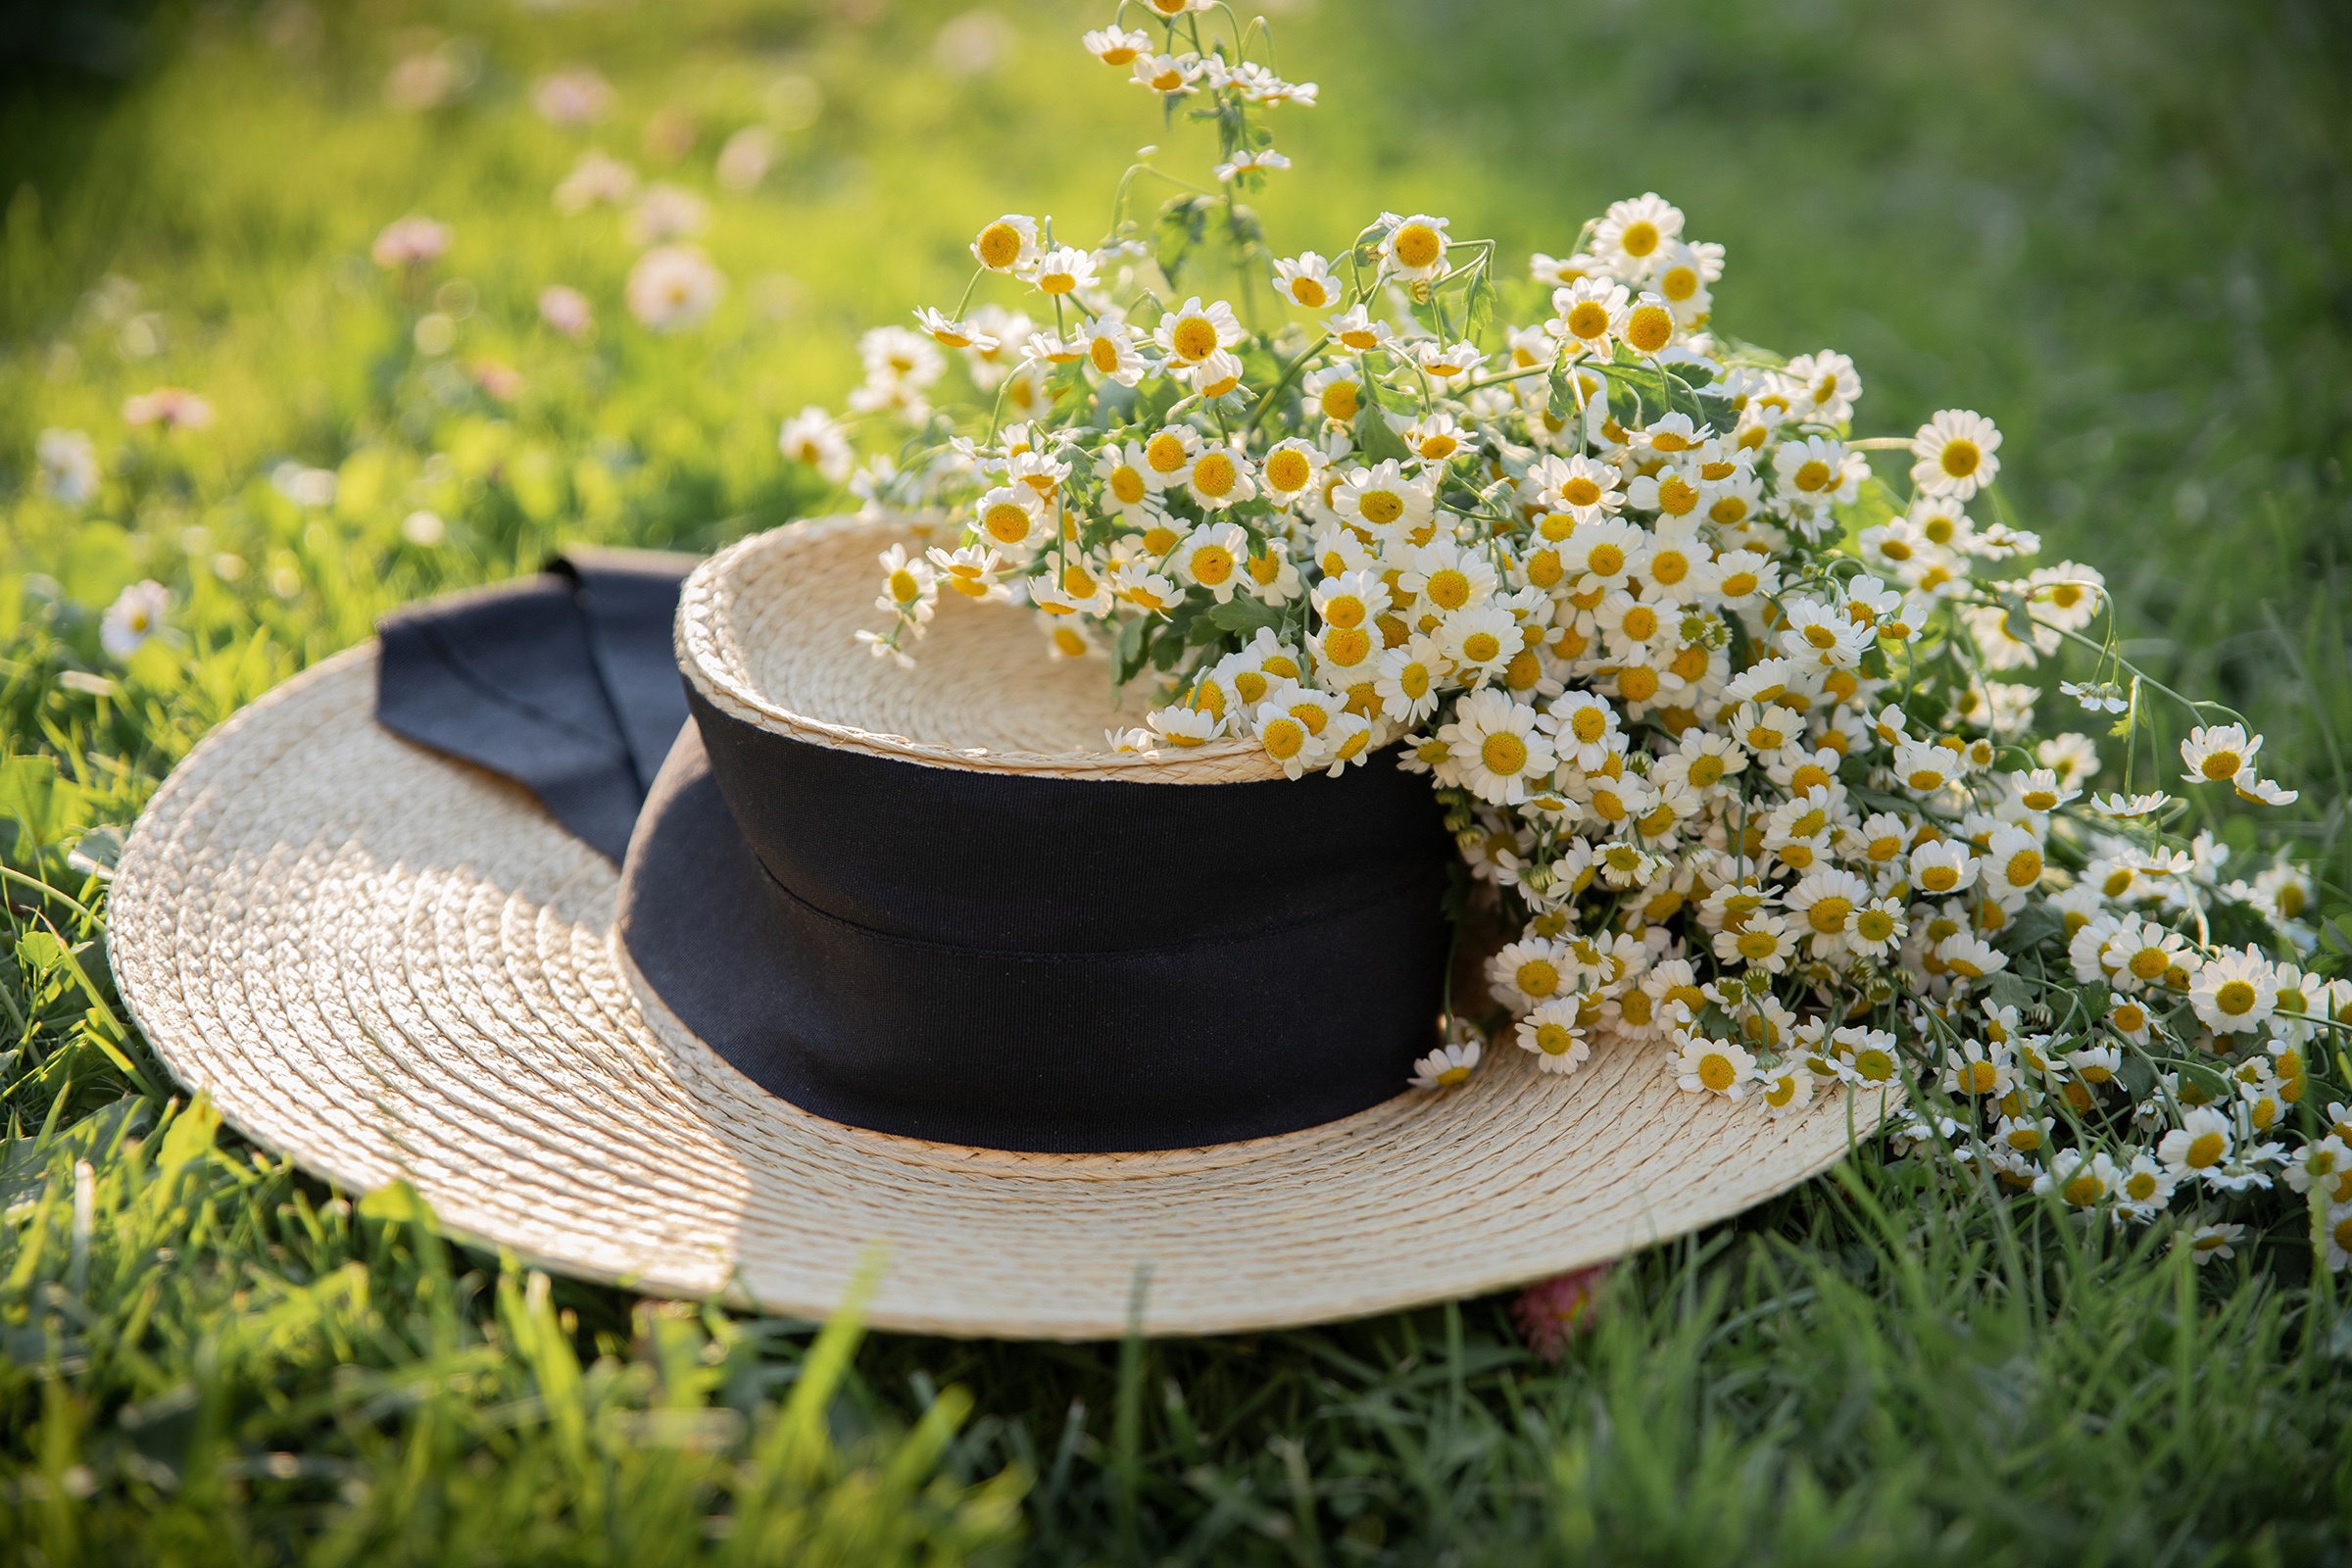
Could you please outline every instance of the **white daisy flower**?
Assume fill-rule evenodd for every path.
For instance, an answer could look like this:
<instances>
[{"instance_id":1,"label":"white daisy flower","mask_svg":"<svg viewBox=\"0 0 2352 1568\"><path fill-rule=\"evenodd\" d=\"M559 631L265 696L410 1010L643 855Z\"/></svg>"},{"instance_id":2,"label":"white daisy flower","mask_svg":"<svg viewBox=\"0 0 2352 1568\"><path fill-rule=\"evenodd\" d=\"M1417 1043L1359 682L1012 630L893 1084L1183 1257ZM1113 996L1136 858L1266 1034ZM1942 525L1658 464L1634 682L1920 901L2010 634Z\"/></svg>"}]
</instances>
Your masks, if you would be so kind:
<instances>
[{"instance_id":1,"label":"white daisy flower","mask_svg":"<svg viewBox=\"0 0 2352 1568\"><path fill-rule=\"evenodd\" d=\"M1268 146L1264 149L1240 151L1232 160L1214 165L1212 172L1220 182L1228 182L1244 174L1283 170L1293 167L1291 158Z\"/></svg>"},{"instance_id":2,"label":"white daisy flower","mask_svg":"<svg viewBox=\"0 0 2352 1568\"><path fill-rule=\"evenodd\" d=\"M1273 265L1276 290L1296 305L1307 309L1320 310L1336 302L1341 296L1341 287L1330 271L1326 259L1317 253L1308 250L1295 259L1277 259Z\"/></svg>"},{"instance_id":3,"label":"white daisy flower","mask_svg":"<svg viewBox=\"0 0 2352 1568\"><path fill-rule=\"evenodd\" d=\"M1455 721L1442 727L1437 737L1446 743L1465 787L1493 805L1516 805L1527 797L1530 782L1547 777L1555 764L1551 742L1538 728L1536 710L1491 688L1465 696L1455 706Z\"/></svg>"},{"instance_id":4,"label":"white daisy flower","mask_svg":"<svg viewBox=\"0 0 2352 1568\"><path fill-rule=\"evenodd\" d=\"M1394 330L1385 322L1372 318L1366 306L1359 304L1343 314L1326 319L1325 330L1337 342L1351 353L1361 355L1389 347L1394 340Z\"/></svg>"},{"instance_id":5,"label":"white daisy flower","mask_svg":"<svg viewBox=\"0 0 2352 1568\"><path fill-rule=\"evenodd\" d=\"M782 425L779 436L779 450L788 458L807 465L832 484L846 483L855 465L855 454L836 420L822 408L811 404Z\"/></svg>"},{"instance_id":6,"label":"white daisy flower","mask_svg":"<svg viewBox=\"0 0 2352 1568\"><path fill-rule=\"evenodd\" d=\"M2254 1032L2273 1016L2278 994L2277 974L2271 962L2251 948L2241 951L2223 949L2203 963L2193 981L2188 998L2201 1023L2218 1034Z\"/></svg>"},{"instance_id":7,"label":"white daisy flower","mask_svg":"<svg viewBox=\"0 0 2352 1568\"><path fill-rule=\"evenodd\" d=\"M1448 220L1419 214L1401 218L1395 214L1382 214L1379 221L1384 231L1376 249L1385 274L1408 281L1424 281L1443 273L1449 238L1446 232Z\"/></svg>"},{"instance_id":8,"label":"white daisy flower","mask_svg":"<svg viewBox=\"0 0 2352 1568\"><path fill-rule=\"evenodd\" d=\"M1180 579L1209 590L1216 603L1229 602L1241 580L1241 568L1248 552L1248 539L1243 529L1233 523L1204 523L1188 534L1167 562ZM1204 456L1203 462L1226 450L1218 447Z\"/></svg>"},{"instance_id":9,"label":"white daisy flower","mask_svg":"<svg viewBox=\"0 0 2352 1568\"><path fill-rule=\"evenodd\" d=\"M1095 287L1098 283L1097 259L1092 252L1073 247L1063 246L1042 253L1027 270L1032 286L1049 295L1067 295Z\"/></svg>"},{"instance_id":10,"label":"white daisy flower","mask_svg":"<svg viewBox=\"0 0 2352 1568\"><path fill-rule=\"evenodd\" d=\"M2183 782L2194 783L2231 781L2252 767L2264 742L2261 736L2249 736L2241 724L2229 724L2196 727L2180 743L2180 752L2188 772L2183 775Z\"/></svg>"},{"instance_id":11,"label":"white daisy flower","mask_svg":"<svg viewBox=\"0 0 2352 1568\"><path fill-rule=\"evenodd\" d=\"M2245 1235L2245 1226L2237 1223L2205 1223L2196 1227L2185 1243L2198 1266L2217 1259L2228 1260L2235 1255L2234 1247Z\"/></svg>"},{"instance_id":12,"label":"white daisy flower","mask_svg":"<svg viewBox=\"0 0 2352 1568\"><path fill-rule=\"evenodd\" d=\"M1391 459L1370 467L1354 467L1332 491L1329 505L1340 517L1359 524L1374 535L1393 540L1413 542L1430 527L1434 514L1434 496L1428 483L1405 476L1397 461Z\"/></svg>"},{"instance_id":13,"label":"white daisy flower","mask_svg":"<svg viewBox=\"0 0 2352 1568\"><path fill-rule=\"evenodd\" d=\"M1591 1049L1578 1019L1580 1007L1574 1002L1554 1001L1544 1003L1519 1021L1515 1031L1518 1045L1536 1055L1539 1068L1545 1073L1568 1074L1591 1057Z\"/></svg>"},{"instance_id":14,"label":"white daisy flower","mask_svg":"<svg viewBox=\"0 0 2352 1568\"><path fill-rule=\"evenodd\" d=\"M962 596L982 602L998 602L1009 598L1009 589L997 579L1006 563L988 545L974 544L952 550L934 546L927 553L927 560L939 571L940 586Z\"/></svg>"},{"instance_id":15,"label":"white daisy flower","mask_svg":"<svg viewBox=\"0 0 2352 1568\"><path fill-rule=\"evenodd\" d=\"M1736 1102L1745 1098L1756 1077L1756 1058L1736 1042L1677 1034L1679 1049L1672 1065L1679 1087L1686 1092L1715 1094Z\"/></svg>"},{"instance_id":16,"label":"white daisy flower","mask_svg":"<svg viewBox=\"0 0 2352 1568\"><path fill-rule=\"evenodd\" d=\"M1220 511L1251 499L1257 491L1250 462L1229 446L1209 445L1195 456L1183 473L1186 492L1196 505L1207 510Z\"/></svg>"},{"instance_id":17,"label":"white daisy flower","mask_svg":"<svg viewBox=\"0 0 2352 1568\"><path fill-rule=\"evenodd\" d=\"M1305 439L1294 437L1278 443L1267 451L1261 463L1259 476L1269 497L1281 505L1288 506L1310 492L1321 474L1325 461L1321 450Z\"/></svg>"},{"instance_id":18,"label":"white daisy flower","mask_svg":"<svg viewBox=\"0 0 2352 1568\"><path fill-rule=\"evenodd\" d=\"M1648 277L1683 231L1684 214L1652 192L1639 198L1612 203L1593 233L1592 254L1615 274L1628 280Z\"/></svg>"},{"instance_id":19,"label":"white daisy flower","mask_svg":"<svg viewBox=\"0 0 2352 1568\"><path fill-rule=\"evenodd\" d=\"M1191 297L1176 309L1163 315L1155 329L1152 340L1174 360L1183 364L1199 364L1218 352L1236 347L1247 334L1228 303L1221 300L1204 306L1199 296Z\"/></svg>"},{"instance_id":20,"label":"white daisy flower","mask_svg":"<svg viewBox=\"0 0 2352 1568\"><path fill-rule=\"evenodd\" d=\"M1925 495L1949 498L1964 503L1996 478L2000 463L1995 455L2001 443L2001 434L1990 420L1970 411L1946 410L1935 414L1915 434L1910 445L1916 461L1909 473L1915 487Z\"/></svg>"},{"instance_id":21,"label":"white daisy flower","mask_svg":"<svg viewBox=\"0 0 2352 1568\"><path fill-rule=\"evenodd\" d=\"M1782 374L1788 387L1792 411L1798 417L1825 424L1837 425L1848 419L1863 388L1853 362L1844 355L1826 351L1789 360Z\"/></svg>"},{"instance_id":22,"label":"white daisy flower","mask_svg":"<svg viewBox=\"0 0 2352 1568\"><path fill-rule=\"evenodd\" d=\"M1453 663L1455 676L1467 679L1475 688L1500 676L1523 646L1519 625L1507 609L1488 603L1453 611L1444 616L1436 633L1446 657ZM1533 722L1534 710L1528 710Z\"/></svg>"},{"instance_id":23,"label":"white daisy flower","mask_svg":"<svg viewBox=\"0 0 2352 1568\"><path fill-rule=\"evenodd\" d=\"M1411 1081L1413 1087L1428 1090L1455 1087L1467 1080L1479 1064L1482 1049L1475 1039L1456 1044L1448 1044L1416 1060Z\"/></svg>"},{"instance_id":24,"label":"white daisy flower","mask_svg":"<svg viewBox=\"0 0 2352 1568\"><path fill-rule=\"evenodd\" d=\"M2221 1169L2230 1156L2233 1141L2233 1129L2230 1117L2212 1106L2195 1106L2184 1111L2180 1126L2164 1134L2154 1153L2176 1177L2201 1176Z\"/></svg>"},{"instance_id":25,"label":"white daisy flower","mask_svg":"<svg viewBox=\"0 0 2352 1568\"><path fill-rule=\"evenodd\" d=\"M1446 664L1436 638L1423 633L1381 653L1375 689L1385 717L1409 725L1427 717L1437 707Z\"/></svg>"},{"instance_id":26,"label":"white daisy flower","mask_svg":"<svg viewBox=\"0 0 2352 1568\"><path fill-rule=\"evenodd\" d=\"M979 265L989 270L1002 273L1025 273L1036 261L1039 254L1038 224L1033 218L1017 214L1005 214L984 226L969 245L970 253Z\"/></svg>"},{"instance_id":27,"label":"white daisy flower","mask_svg":"<svg viewBox=\"0 0 2352 1568\"><path fill-rule=\"evenodd\" d=\"M45 495L68 507L80 507L96 495L101 478L95 446L88 434L74 429L50 428L40 431L35 446L40 487Z\"/></svg>"},{"instance_id":28,"label":"white daisy flower","mask_svg":"<svg viewBox=\"0 0 2352 1568\"><path fill-rule=\"evenodd\" d=\"M973 506L979 529L991 542L1002 549L1020 550L1042 537L1046 519L1046 505L1042 496L1031 485L1016 483L989 489Z\"/></svg>"},{"instance_id":29,"label":"white daisy flower","mask_svg":"<svg viewBox=\"0 0 2352 1568\"><path fill-rule=\"evenodd\" d=\"M1149 34L1141 30L1124 31L1115 26L1109 28L1086 31L1081 40L1087 51L1107 65L1126 68L1143 55L1150 52L1152 40Z\"/></svg>"},{"instance_id":30,"label":"white daisy flower","mask_svg":"<svg viewBox=\"0 0 2352 1568\"><path fill-rule=\"evenodd\" d=\"M1545 330L1558 341L1562 350L1571 356L1589 354L1604 363L1612 356L1611 342L1622 334L1632 306L1626 287L1606 277L1582 278L1553 292L1553 316L1544 323Z\"/></svg>"},{"instance_id":31,"label":"white daisy flower","mask_svg":"<svg viewBox=\"0 0 2352 1568\"><path fill-rule=\"evenodd\" d=\"M1790 1060L1757 1074L1763 1100L1771 1114L1776 1118L1803 1110L1813 1098L1817 1074L1801 1062Z\"/></svg>"},{"instance_id":32,"label":"white daisy flower","mask_svg":"<svg viewBox=\"0 0 2352 1568\"><path fill-rule=\"evenodd\" d=\"M1204 68L1200 56L1189 52L1179 55L1162 54L1138 56L1133 64L1132 79L1138 84L1164 95L1182 95L1194 92Z\"/></svg>"}]
</instances>

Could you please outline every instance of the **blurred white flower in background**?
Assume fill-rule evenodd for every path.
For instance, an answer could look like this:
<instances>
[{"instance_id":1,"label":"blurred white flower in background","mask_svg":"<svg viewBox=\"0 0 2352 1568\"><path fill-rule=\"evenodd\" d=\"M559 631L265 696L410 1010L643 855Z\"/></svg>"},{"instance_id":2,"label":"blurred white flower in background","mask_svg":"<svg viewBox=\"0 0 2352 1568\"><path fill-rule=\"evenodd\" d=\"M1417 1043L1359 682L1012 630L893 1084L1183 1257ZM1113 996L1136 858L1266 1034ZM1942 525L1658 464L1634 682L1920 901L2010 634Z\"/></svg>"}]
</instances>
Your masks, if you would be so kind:
<instances>
[{"instance_id":1,"label":"blurred white flower in background","mask_svg":"<svg viewBox=\"0 0 2352 1568\"><path fill-rule=\"evenodd\" d=\"M776 137L764 125L748 125L733 133L723 145L715 166L715 176L721 187L736 191L748 191L757 187L768 173L776 154Z\"/></svg>"},{"instance_id":2,"label":"blurred white flower in background","mask_svg":"<svg viewBox=\"0 0 2352 1568\"><path fill-rule=\"evenodd\" d=\"M183 388L166 386L126 399L121 412L125 423L135 426L160 423L167 432L204 428L213 421L214 412L209 402L199 395Z\"/></svg>"},{"instance_id":3,"label":"blurred white flower in background","mask_svg":"<svg viewBox=\"0 0 2352 1568\"><path fill-rule=\"evenodd\" d=\"M541 77L533 84L531 96L534 109L552 124L574 126L588 124L608 115L616 95L608 81L595 69L577 67Z\"/></svg>"},{"instance_id":4,"label":"blurred white flower in background","mask_svg":"<svg viewBox=\"0 0 2352 1568\"><path fill-rule=\"evenodd\" d=\"M278 464L270 476L274 489L298 506L319 508L332 507L337 493L337 476L332 470L308 466L297 462L289 461Z\"/></svg>"},{"instance_id":5,"label":"blurred white flower in background","mask_svg":"<svg viewBox=\"0 0 2352 1568\"><path fill-rule=\"evenodd\" d=\"M100 474L95 446L88 434L78 430L52 428L42 430L36 439L36 456L42 492L67 506L78 507L90 500L98 489Z\"/></svg>"},{"instance_id":6,"label":"blurred white flower in background","mask_svg":"<svg viewBox=\"0 0 2352 1568\"><path fill-rule=\"evenodd\" d=\"M578 290L560 284L552 284L541 291L538 303L539 316L545 324L574 339L580 339L593 330L595 323L593 307L587 297Z\"/></svg>"},{"instance_id":7,"label":"blurred white flower in background","mask_svg":"<svg viewBox=\"0 0 2352 1568\"><path fill-rule=\"evenodd\" d=\"M632 270L625 289L628 308L640 322L660 333L692 328L708 318L726 291L726 280L697 246L663 245L647 252Z\"/></svg>"},{"instance_id":8,"label":"blurred white flower in background","mask_svg":"<svg viewBox=\"0 0 2352 1568\"><path fill-rule=\"evenodd\" d=\"M564 214L575 214L595 205L617 205L628 200L636 192L638 177L632 167L598 150L591 150L583 154L572 170L554 190L554 203Z\"/></svg>"},{"instance_id":9,"label":"blurred white flower in background","mask_svg":"<svg viewBox=\"0 0 2352 1568\"><path fill-rule=\"evenodd\" d=\"M692 192L673 184L658 183L650 187L626 220L625 234L630 243L641 246L652 246L693 236L706 226L709 214L708 203Z\"/></svg>"},{"instance_id":10,"label":"blurred white flower in background","mask_svg":"<svg viewBox=\"0 0 2352 1568\"><path fill-rule=\"evenodd\" d=\"M101 645L107 654L119 662L127 661L160 629L170 603L170 593L164 586L150 578L125 588L101 617Z\"/></svg>"},{"instance_id":11,"label":"blurred white flower in background","mask_svg":"<svg viewBox=\"0 0 2352 1568\"><path fill-rule=\"evenodd\" d=\"M377 266L388 270L419 267L439 257L447 251L453 236L449 226L419 215L396 220L381 231L371 247L370 256Z\"/></svg>"},{"instance_id":12,"label":"blurred white flower in background","mask_svg":"<svg viewBox=\"0 0 2352 1568\"><path fill-rule=\"evenodd\" d=\"M1002 65L1017 40L1013 29L1006 20L993 11L978 8L952 19L941 29L934 43L934 58L939 68L955 76L975 77L989 74Z\"/></svg>"}]
</instances>

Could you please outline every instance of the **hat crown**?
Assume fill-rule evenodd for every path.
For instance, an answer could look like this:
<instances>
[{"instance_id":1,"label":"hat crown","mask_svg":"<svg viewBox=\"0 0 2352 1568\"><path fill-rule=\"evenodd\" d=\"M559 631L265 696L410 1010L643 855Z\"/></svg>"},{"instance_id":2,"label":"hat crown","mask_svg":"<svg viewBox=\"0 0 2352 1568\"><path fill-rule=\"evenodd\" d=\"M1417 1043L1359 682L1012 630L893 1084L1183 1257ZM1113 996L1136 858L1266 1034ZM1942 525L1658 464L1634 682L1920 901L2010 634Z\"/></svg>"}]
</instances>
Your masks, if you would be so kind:
<instances>
[{"instance_id":1,"label":"hat crown","mask_svg":"<svg viewBox=\"0 0 2352 1568\"><path fill-rule=\"evenodd\" d=\"M1104 659L1046 659L1034 611L945 596L913 669L863 657L854 635L870 618L874 558L894 543L920 552L925 531L910 521L841 516L793 525L745 539L702 564L684 585L678 615L678 656L689 681L712 707L747 723L793 739L939 766L1052 776L1171 783L1219 783L1281 778L1281 769L1252 742L1235 738L1149 754L1113 752L1105 743L1104 729L1141 724L1147 706L1139 692L1115 688Z\"/></svg>"}]
</instances>

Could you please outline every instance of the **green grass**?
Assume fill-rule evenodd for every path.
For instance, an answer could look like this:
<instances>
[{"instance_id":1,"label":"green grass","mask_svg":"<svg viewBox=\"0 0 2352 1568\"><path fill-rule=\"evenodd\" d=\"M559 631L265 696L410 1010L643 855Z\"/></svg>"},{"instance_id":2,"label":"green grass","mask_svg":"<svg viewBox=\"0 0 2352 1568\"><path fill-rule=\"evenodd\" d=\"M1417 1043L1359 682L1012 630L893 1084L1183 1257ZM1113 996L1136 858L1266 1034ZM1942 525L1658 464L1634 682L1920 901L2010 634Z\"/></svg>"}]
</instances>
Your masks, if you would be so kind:
<instances>
[{"instance_id":1,"label":"green grass","mask_svg":"<svg viewBox=\"0 0 2352 1568\"><path fill-rule=\"evenodd\" d=\"M556 1281L447 1245L398 1193L351 1203L181 1107L122 1015L104 963L103 884L66 859L88 828L123 822L207 727L410 597L528 568L564 538L708 547L829 504L776 458L777 419L850 384L857 330L959 289L968 230L1009 206L1092 229L1132 148L1185 137L1074 47L1079 11L1025 4L999 70L965 78L940 68L936 5L512 8L385 4L161 14L155 71L123 90L35 80L0 111L0 844L12 873L0 984L0 1558L29 1562L893 1560L993 1553L1048 1560L2289 1563L2352 1561L2352 1331L2288 1222L2200 1272L2156 1232L2088 1233L1867 1150L1839 1175L1616 1270L1592 1333L1554 1369L1528 1355L1494 1299L1299 1334L1117 1347L960 1345L774 1323ZM2304 798L2282 834L2345 888L2352 419L2352 131L2335 101L2352 71L2352 22L2327 4L1656 2L1324 4L1276 21L1285 69L1325 83L1325 105L1276 127L1300 165L1263 204L1279 248L1337 248L1374 207L1449 213L1457 231L1555 251L1609 198L1658 188L1732 253L1718 311L1742 337L1857 357L1872 427L1899 431L1938 406L1980 407L2005 427L2004 491L2049 547L2107 571L2135 656L2172 683L2246 710ZM714 196L708 247L734 289L701 331L656 339L618 308L629 256L611 212L562 220L546 197L588 139L641 164L645 123L667 107L700 125L671 178ZM386 108L381 83L419 26L463 36L480 74L464 101L420 115ZM97 649L97 612L139 576L171 584L181 642L114 668ZM806 105L813 81L823 102L756 194L713 191L710 161L726 132ZM71 512L31 492L32 438L51 424L90 430L108 461L100 500ZM592 138L542 124L525 102L536 74L586 59L620 88L617 112ZM396 286L364 256L384 221L419 210L455 225L456 248L418 286ZM123 429L122 399L165 382L203 391L219 422L169 440ZM603 325L584 347L535 323L547 281L583 288ZM334 507L303 509L268 481L280 460L340 470ZM413 323L436 308L458 319L454 353L420 355ZM502 403L466 373L488 358L523 378ZM402 538L416 509L448 519L441 546Z\"/></svg>"}]
</instances>

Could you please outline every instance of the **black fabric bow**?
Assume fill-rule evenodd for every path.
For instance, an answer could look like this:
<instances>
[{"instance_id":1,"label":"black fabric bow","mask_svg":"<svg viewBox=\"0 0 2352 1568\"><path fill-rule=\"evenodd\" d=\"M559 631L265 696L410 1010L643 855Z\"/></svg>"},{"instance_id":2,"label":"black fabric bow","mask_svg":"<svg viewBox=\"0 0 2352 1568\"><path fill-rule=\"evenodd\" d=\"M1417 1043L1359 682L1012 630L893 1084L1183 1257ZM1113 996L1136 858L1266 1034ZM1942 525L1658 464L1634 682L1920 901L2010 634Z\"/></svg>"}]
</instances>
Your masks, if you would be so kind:
<instances>
[{"instance_id":1,"label":"black fabric bow","mask_svg":"<svg viewBox=\"0 0 2352 1568\"><path fill-rule=\"evenodd\" d=\"M634 822L688 711L672 642L678 590L696 558L653 552L573 549L536 577L432 600L387 616L380 624L377 720L410 740L514 779L531 789L566 829L619 864L625 856Z\"/></svg>"}]
</instances>

